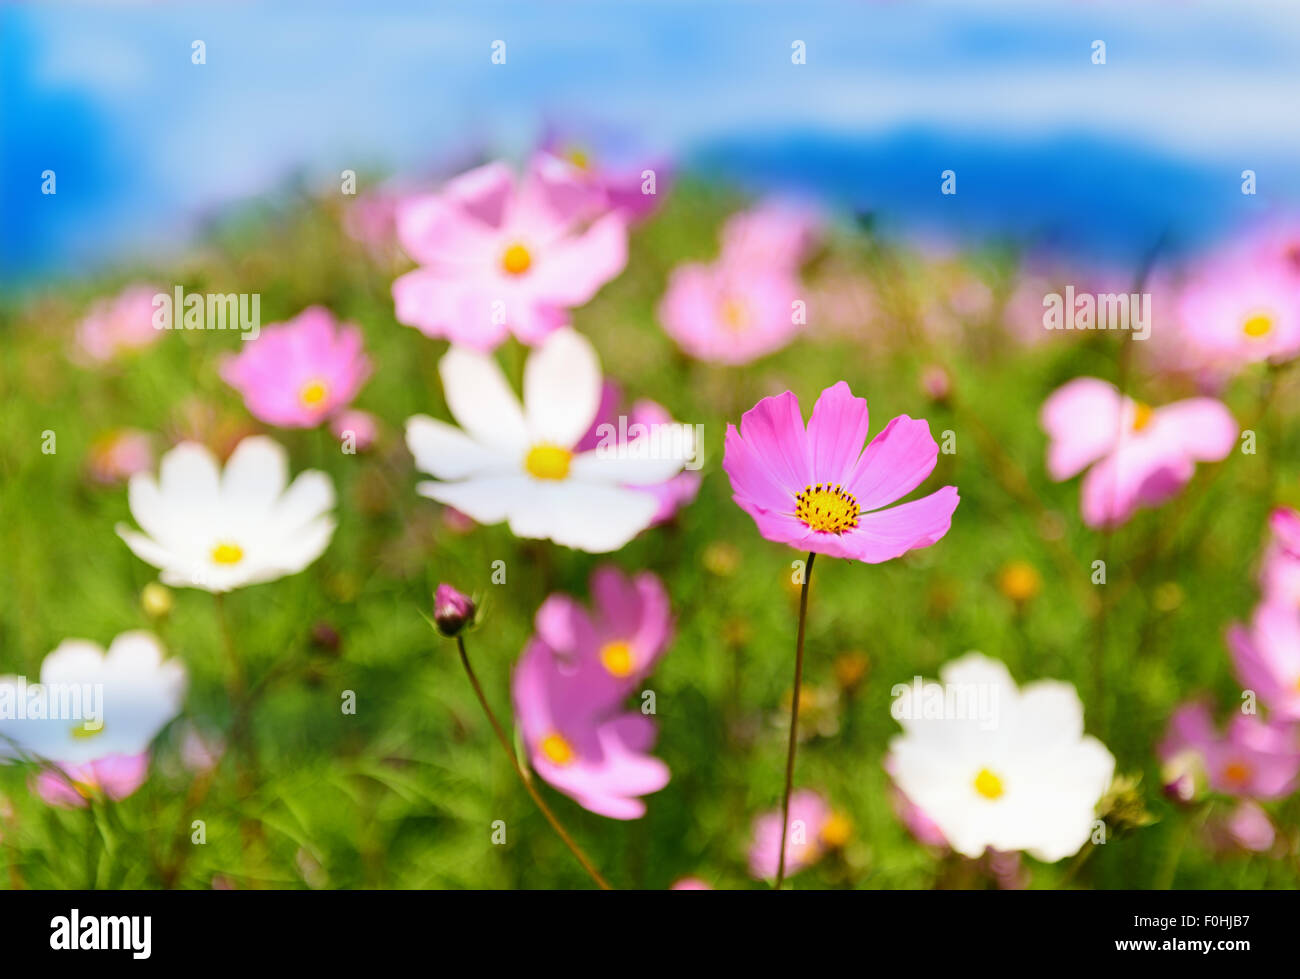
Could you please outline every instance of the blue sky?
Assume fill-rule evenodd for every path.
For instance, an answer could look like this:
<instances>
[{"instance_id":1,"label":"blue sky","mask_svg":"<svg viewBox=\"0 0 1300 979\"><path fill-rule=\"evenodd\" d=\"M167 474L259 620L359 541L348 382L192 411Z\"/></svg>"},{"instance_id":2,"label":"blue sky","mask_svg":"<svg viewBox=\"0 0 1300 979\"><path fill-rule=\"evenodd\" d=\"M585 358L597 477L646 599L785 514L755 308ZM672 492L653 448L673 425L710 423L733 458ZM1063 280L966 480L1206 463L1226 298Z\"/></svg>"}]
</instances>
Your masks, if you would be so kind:
<instances>
[{"instance_id":1,"label":"blue sky","mask_svg":"<svg viewBox=\"0 0 1300 979\"><path fill-rule=\"evenodd\" d=\"M224 203L274 191L295 173L325 184L342 170L427 172L476 149L520 155L549 118L579 117L630 126L646 144L670 150L688 165L760 190L790 183L879 214L887 224L974 236L1007 235L1125 261L1163 231L1187 244L1268 208L1300 203L1300 3L1147 2L811 3L622 0L618 2L440 3L147 3L8 5L0 14L0 202L4 207L0 267L16 275L70 274L176 246ZM960 174L956 199L938 196L938 171L950 167ZM1239 173L1247 167L1259 171L1259 198L1242 198ZM48 167L58 172L58 198L39 195L39 173ZM1107 65L1092 65L1089 46L1098 38L1107 44ZM790 64L793 40L807 42L807 65ZM193 39L206 42L207 64L189 63ZM492 41L506 41L507 64L490 64Z\"/></svg>"}]
</instances>

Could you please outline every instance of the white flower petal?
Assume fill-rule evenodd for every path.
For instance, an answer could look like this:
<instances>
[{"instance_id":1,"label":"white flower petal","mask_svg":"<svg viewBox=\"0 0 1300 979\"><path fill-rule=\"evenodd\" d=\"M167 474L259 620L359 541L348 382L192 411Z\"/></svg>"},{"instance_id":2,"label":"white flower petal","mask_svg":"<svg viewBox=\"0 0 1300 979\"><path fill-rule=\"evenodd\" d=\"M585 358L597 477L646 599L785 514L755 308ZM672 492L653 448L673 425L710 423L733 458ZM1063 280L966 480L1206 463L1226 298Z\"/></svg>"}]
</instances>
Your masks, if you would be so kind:
<instances>
[{"instance_id":1,"label":"white flower petal","mask_svg":"<svg viewBox=\"0 0 1300 979\"><path fill-rule=\"evenodd\" d=\"M567 480L549 485L536 486L533 493L520 497L512 504L510 512L510 529L517 536L549 539L559 544L592 553L606 553L618 550L649 525L658 509L658 501L651 494L618 487Z\"/></svg>"},{"instance_id":2,"label":"white flower petal","mask_svg":"<svg viewBox=\"0 0 1300 979\"><path fill-rule=\"evenodd\" d=\"M271 518L273 524L288 527L296 527L309 523L330 510L335 504L335 494L332 482L327 474L316 470L309 470L299 474L276 504Z\"/></svg>"},{"instance_id":3,"label":"white flower petal","mask_svg":"<svg viewBox=\"0 0 1300 979\"><path fill-rule=\"evenodd\" d=\"M221 480L221 492L223 503L237 509L250 508L268 510L284 490L288 482L288 458L284 448L267 436L253 436L242 440L227 461Z\"/></svg>"},{"instance_id":4,"label":"white flower petal","mask_svg":"<svg viewBox=\"0 0 1300 979\"><path fill-rule=\"evenodd\" d=\"M424 415L416 415L407 420L406 441L419 470L443 480L456 480L475 475L504 472L514 468L512 460L484 447L455 427Z\"/></svg>"},{"instance_id":5,"label":"white flower petal","mask_svg":"<svg viewBox=\"0 0 1300 979\"><path fill-rule=\"evenodd\" d=\"M570 478L580 481L619 484L629 486L649 486L661 483L676 476L683 468L683 460L667 458L641 458L619 455L617 448L606 451L595 449L575 456L571 463Z\"/></svg>"},{"instance_id":6,"label":"white flower petal","mask_svg":"<svg viewBox=\"0 0 1300 979\"><path fill-rule=\"evenodd\" d=\"M449 409L460 426L476 441L506 454L519 454L529 445L529 435L519 403L495 359L490 355L454 345L439 363L439 371Z\"/></svg>"},{"instance_id":7,"label":"white flower petal","mask_svg":"<svg viewBox=\"0 0 1300 979\"><path fill-rule=\"evenodd\" d=\"M161 459L159 487L162 496L170 502L185 502L188 509L199 509L206 506L215 506L219 495L220 477L217 460L207 448L195 442L183 442L165 454Z\"/></svg>"},{"instance_id":8,"label":"white flower petal","mask_svg":"<svg viewBox=\"0 0 1300 979\"><path fill-rule=\"evenodd\" d=\"M532 441L550 443L567 448L576 444L586 433L594 420L600 404L602 389L601 369L595 350L587 339L570 328L555 330L527 359L524 377L524 411Z\"/></svg>"},{"instance_id":9,"label":"white flower petal","mask_svg":"<svg viewBox=\"0 0 1300 979\"><path fill-rule=\"evenodd\" d=\"M515 501L529 493L531 481L522 475L504 475L475 479L457 483L428 481L417 484L417 490L420 494L456 509L482 524L494 524L506 520Z\"/></svg>"}]
</instances>

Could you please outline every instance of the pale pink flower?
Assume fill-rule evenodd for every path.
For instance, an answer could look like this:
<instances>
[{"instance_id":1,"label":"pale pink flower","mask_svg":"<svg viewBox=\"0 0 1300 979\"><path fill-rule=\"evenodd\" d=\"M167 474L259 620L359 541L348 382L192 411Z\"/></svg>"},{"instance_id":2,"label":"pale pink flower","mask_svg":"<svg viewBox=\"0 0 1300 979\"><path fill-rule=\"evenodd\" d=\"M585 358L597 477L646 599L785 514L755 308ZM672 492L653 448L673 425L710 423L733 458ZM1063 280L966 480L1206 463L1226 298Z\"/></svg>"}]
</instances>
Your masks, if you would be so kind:
<instances>
[{"instance_id":1,"label":"pale pink flower","mask_svg":"<svg viewBox=\"0 0 1300 979\"><path fill-rule=\"evenodd\" d=\"M1253 690L1261 701L1280 719L1300 721L1300 608L1265 603L1256 608L1249 627L1233 623L1228 632L1228 641L1237 675L1244 689Z\"/></svg>"},{"instance_id":2,"label":"pale pink flower","mask_svg":"<svg viewBox=\"0 0 1300 979\"><path fill-rule=\"evenodd\" d=\"M701 879L693 877L688 877L680 879L670 886L670 890L712 890L713 888Z\"/></svg>"},{"instance_id":3,"label":"pale pink flower","mask_svg":"<svg viewBox=\"0 0 1300 979\"><path fill-rule=\"evenodd\" d=\"M338 439L351 439L351 445L357 452L364 452L372 446L378 433L378 421L372 414L350 408L335 415L330 424L331 433Z\"/></svg>"},{"instance_id":4,"label":"pale pink flower","mask_svg":"<svg viewBox=\"0 0 1300 979\"><path fill-rule=\"evenodd\" d=\"M1053 393L1043 405L1039 421L1049 437L1047 468L1053 480L1065 480L1092 466L1082 483L1081 506L1085 524L1095 527L1119 524L1128 520L1139 506L1158 507L1183 489L1191 478L1197 462L1222 460L1232 451L1239 429L1227 408L1214 398L1191 398L1155 408L1122 395L1111 383L1088 377L1072 380Z\"/></svg>"},{"instance_id":5,"label":"pale pink flower","mask_svg":"<svg viewBox=\"0 0 1300 979\"><path fill-rule=\"evenodd\" d=\"M133 285L125 289L115 297L96 302L78 326L76 336L79 354L92 362L106 362L121 353L149 346L161 338L162 332L153 325L153 298L162 290L150 285Z\"/></svg>"},{"instance_id":6,"label":"pale pink flower","mask_svg":"<svg viewBox=\"0 0 1300 979\"><path fill-rule=\"evenodd\" d=\"M807 258L819 236L821 223L816 211L798 203L774 200L765 202L750 210L735 214L728 218L721 231L722 256L727 263L744 266L796 270Z\"/></svg>"},{"instance_id":7,"label":"pale pink flower","mask_svg":"<svg viewBox=\"0 0 1300 979\"><path fill-rule=\"evenodd\" d=\"M543 140L542 148L544 152L563 161L574 168L576 181L591 192L591 208L596 212L613 211L621 213L630 221L640 221L653 211L666 190L670 175L669 161L663 153L639 145L637 141L612 132L602 132L590 126L584 132L570 131L553 126ZM653 187L649 186L647 171L653 174Z\"/></svg>"},{"instance_id":8,"label":"pale pink flower","mask_svg":"<svg viewBox=\"0 0 1300 979\"><path fill-rule=\"evenodd\" d=\"M1274 510L1270 518L1272 536L1265 553L1260 580L1264 602L1300 610L1300 513L1291 508L1279 507Z\"/></svg>"},{"instance_id":9,"label":"pale pink flower","mask_svg":"<svg viewBox=\"0 0 1300 979\"><path fill-rule=\"evenodd\" d=\"M440 193L410 198L397 209L399 241L420 267L399 277L392 285L397 319L431 337L443 337L481 352L493 349L512 333L524 343L535 344L569 321L569 310L587 303L599 289L624 270L628 235L624 216L612 211L589 222L591 193L575 180L574 168L543 153L534 159L520 182L503 163L487 164L451 180Z\"/></svg>"},{"instance_id":10,"label":"pale pink flower","mask_svg":"<svg viewBox=\"0 0 1300 979\"><path fill-rule=\"evenodd\" d=\"M105 485L114 485L125 481L135 474L152 469L154 462L154 455L151 437L139 429L117 429L96 440L91 447L87 462L87 472L92 481Z\"/></svg>"},{"instance_id":11,"label":"pale pink flower","mask_svg":"<svg viewBox=\"0 0 1300 979\"><path fill-rule=\"evenodd\" d=\"M1191 755L1197 758L1212 789L1228 795L1260 799L1280 798L1295 790L1300 767L1300 743L1295 726L1266 722L1254 715L1235 714L1223 734L1216 729L1208 705L1192 701L1178 708L1171 717L1168 731L1158 750L1161 760L1168 762Z\"/></svg>"},{"instance_id":12,"label":"pale pink flower","mask_svg":"<svg viewBox=\"0 0 1300 979\"><path fill-rule=\"evenodd\" d=\"M1244 800L1238 803L1226 821L1225 829L1235 843L1243 849L1254 852L1264 852L1271 849L1276 839L1276 831L1266 812L1254 800Z\"/></svg>"},{"instance_id":13,"label":"pale pink flower","mask_svg":"<svg viewBox=\"0 0 1300 979\"><path fill-rule=\"evenodd\" d=\"M786 835L785 869L787 875L791 875L811 865L821 858L827 847L821 835L833 816L831 807L821 795L811 790L798 790L790 796ZM774 879L778 873L782 829L780 808L760 815L754 822L752 839L748 859L751 876L758 880Z\"/></svg>"},{"instance_id":14,"label":"pale pink flower","mask_svg":"<svg viewBox=\"0 0 1300 979\"><path fill-rule=\"evenodd\" d=\"M743 415L740 430L728 424L723 466L731 481L734 501L754 519L762 537L800 549L879 564L914 549L930 546L947 534L960 496L951 485L914 501L889 507L925 481L937 462L938 448L925 421L898 415L862 450L870 423L866 399L854 397L843 380L822 392L805 429L798 401L792 392L764 399Z\"/></svg>"},{"instance_id":15,"label":"pale pink flower","mask_svg":"<svg viewBox=\"0 0 1300 979\"><path fill-rule=\"evenodd\" d=\"M1191 270L1178 302L1179 320L1188 344L1205 356L1234 365L1267 360L1284 361L1300 353L1300 286L1293 271L1281 263L1262 263L1255 257L1227 253L1210 257Z\"/></svg>"},{"instance_id":16,"label":"pale pink flower","mask_svg":"<svg viewBox=\"0 0 1300 979\"><path fill-rule=\"evenodd\" d=\"M33 790L48 804L64 808L86 808L92 798L101 797L116 801L132 795L143 783L147 775L149 756L148 751L134 755L111 755L88 762L56 765L44 769L33 779Z\"/></svg>"},{"instance_id":17,"label":"pale pink flower","mask_svg":"<svg viewBox=\"0 0 1300 979\"><path fill-rule=\"evenodd\" d=\"M312 428L349 404L369 375L372 366L362 350L361 330L353 324L339 324L329 310L315 305L283 324L267 325L255 339L248 340L239 354L224 361L221 370L222 378L242 394L249 412L262 421L279 427Z\"/></svg>"}]
</instances>

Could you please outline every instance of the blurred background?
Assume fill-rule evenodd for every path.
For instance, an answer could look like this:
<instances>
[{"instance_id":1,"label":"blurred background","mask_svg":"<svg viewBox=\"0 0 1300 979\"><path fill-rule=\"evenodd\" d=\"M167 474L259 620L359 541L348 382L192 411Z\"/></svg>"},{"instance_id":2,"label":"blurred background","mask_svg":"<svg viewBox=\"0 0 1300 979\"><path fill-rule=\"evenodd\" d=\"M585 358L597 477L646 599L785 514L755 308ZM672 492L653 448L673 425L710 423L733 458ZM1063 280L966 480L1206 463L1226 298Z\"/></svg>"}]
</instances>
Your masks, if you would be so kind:
<instances>
[{"instance_id":1,"label":"blurred background","mask_svg":"<svg viewBox=\"0 0 1300 979\"><path fill-rule=\"evenodd\" d=\"M300 181L331 184L345 168L365 179L381 173L439 174L478 154L522 153L556 119L621 130L681 164L758 190L791 183L925 236L1003 236L1114 261L1142 253L1164 233L1175 248L1269 208L1296 203L1300 139L1293 103L1300 86L1300 10L1294 3L1104 2L898 3L656 2L488 3L369 3L363 16L347 3L7 3L0 14L0 196L4 212L1 264L7 284L162 252L188 239L223 205ZM960 174L956 198L938 195L939 173L948 168ZM57 198L37 193L44 169L58 172ZM1240 194L1242 169L1258 172L1258 196ZM206 43L206 65L191 65L192 41ZM793 41L806 42L807 64L791 65ZM506 41L506 65L489 60L494 40ZM1106 65L1092 64L1092 41L1106 43Z\"/></svg>"}]
</instances>

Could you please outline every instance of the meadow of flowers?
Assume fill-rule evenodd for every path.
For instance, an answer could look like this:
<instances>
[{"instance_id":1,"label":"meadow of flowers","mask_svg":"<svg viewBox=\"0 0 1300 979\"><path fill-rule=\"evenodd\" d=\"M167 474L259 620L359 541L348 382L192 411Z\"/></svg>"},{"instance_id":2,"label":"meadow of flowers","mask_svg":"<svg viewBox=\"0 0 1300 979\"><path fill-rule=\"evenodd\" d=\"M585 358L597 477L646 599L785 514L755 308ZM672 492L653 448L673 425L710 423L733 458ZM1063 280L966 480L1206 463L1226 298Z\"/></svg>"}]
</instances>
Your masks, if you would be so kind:
<instances>
[{"instance_id":1,"label":"meadow of flowers","mask_svg":"<svg viewBox=\"0 0 1300 979\"><path fill-rule=\"evenodd\" d=\"M1045 265L1034 254L907 245L828 205L747 196L681 171L607 167L598 155L549 144L523 160L490 160L436 182L300 192L232 210L175 259L28 293L4 306L0 423L0 886L12 888L1113 888L1296 887L1300 868L1300 445L1292 363L1300 352L1300 223L1270 222L1188 256L1123 270ZM1075 329L1047 329L1044 310L1064 291L1146 295L1149 335L1065 313ZM258 330L214 329L206 295L258 297ZM200 296L160 320L158 296ZM86 694L73 717L53 691Z\"/></svg>"}]
</instances>

